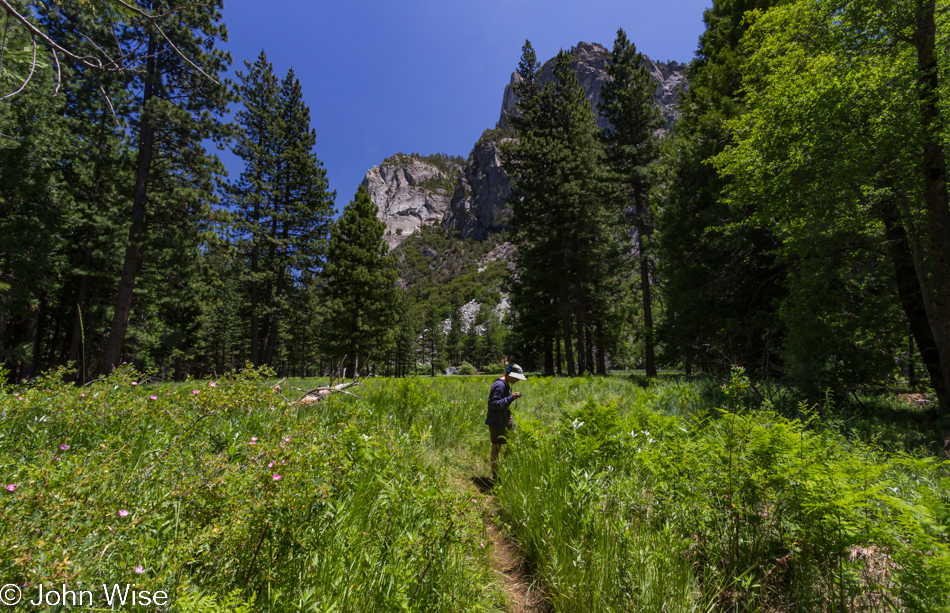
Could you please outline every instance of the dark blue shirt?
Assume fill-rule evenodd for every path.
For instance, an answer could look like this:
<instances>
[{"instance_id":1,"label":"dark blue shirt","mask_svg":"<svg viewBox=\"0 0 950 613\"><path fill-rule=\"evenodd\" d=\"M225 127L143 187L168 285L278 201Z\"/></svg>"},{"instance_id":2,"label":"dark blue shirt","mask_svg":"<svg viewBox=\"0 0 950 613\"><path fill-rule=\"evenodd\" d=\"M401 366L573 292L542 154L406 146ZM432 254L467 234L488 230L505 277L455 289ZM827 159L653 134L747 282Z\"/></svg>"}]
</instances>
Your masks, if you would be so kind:
<instances>
[{"instance_id":1,"label":"dark blue shirt","mask_svg":"<svg viewBox=\"0 0 950 613\"><path fill-rule=\"evenodd\" d=\"M503 377L493 382L490 391L488 401L488 410L485 422L486 425L498 427L507 427L510 419L510 405L515 399L511 394L510 387Z\"/></svg>"}]
</instances>

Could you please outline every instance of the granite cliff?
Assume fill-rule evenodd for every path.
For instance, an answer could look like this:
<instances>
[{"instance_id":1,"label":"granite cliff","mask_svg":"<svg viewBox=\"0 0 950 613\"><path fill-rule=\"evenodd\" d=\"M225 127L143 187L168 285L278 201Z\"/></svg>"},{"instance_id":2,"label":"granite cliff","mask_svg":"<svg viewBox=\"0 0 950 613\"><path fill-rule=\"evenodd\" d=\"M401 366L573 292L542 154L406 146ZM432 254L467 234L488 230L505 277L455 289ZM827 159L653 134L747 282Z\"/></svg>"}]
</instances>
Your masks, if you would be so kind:
<instances>
[{"instance_id":1,"label":"granite cliff","mask_svg":"<svg viewBox=\"0 0 950 613\"><path fill-rule=\"evenodd\" d=\"M394 248L422 225L436 225L442 223L453 195L460 171L461 158L442 155L426 156L400 154L388 158L382 163L367 172L361 184L379 209L379 216L387 225L385 239L390 248Z\"/></svg>"},{"instance_id":2,"label":"granite cliff","mask_svg":"<svg viewBox=\"0 0 950 613\"><path fill-rule=\"evenodd\" d=\"M579 42L571 51L573 56L572 64L580 84L592 106L598 125L602 128L607 126L609 122L598 112L596 105L602 100L601 89L608 77L606 70L611 54L609 50L596 43ZM666 121L664 131L669 128L678 116L676 106L680 93L686 90L687 84L684 73L687 65L676 62L658 62L644 56L643 63L649 70L652 77L657 84L654 101ZM514 90L514 85L522 79L516 71L504 91L499 126L503 127L508 124L508 117L514 112L519 99ZM542 85L552 80L555 60L553 57L543 64L541 78Z\"/></svg>"},{"instance_id":3,"label":"granite cliff","mask_svg":"<svg viewBox=\"0 0 950 613\"><path fill-rule=\"evenodd\" d=\"M463 237L484 240L491 234L504 230L512 212L507 205L507 198L511 190L511 183L501 164L498 145L508 139L495 140L483 139L476 144L462 169L448 208L442 222L443 226L459 231Z\"/></svg>"},{"instance_id":4,"label":"granite cliff","mask_svg":"<svg viewBox=\"0 0 950 613\"><path fill-rule=\"evenodd\" d=\"M363 182L380 211L379 215L387 224L386 240L392 249L423 225L440 225L460 232L463 237L481 240L506 228L511 214L506 201L511 189L511 183L501 164L498 148L511 137L507 119L515 112L518 99L513 86L521 78L515 72L504 91L500 116L496 129L485 131L465 161L444 155L424 156L398 154L369 170ZM580 42L571 51L574 57L572 64L581 86L594 109L598 124L604 128L608 123L595 109L601 98L601 89L607 78L606 69L611 53L600 44ZM657 62L644 56L643 61L658 86L653 100L666 120L666 132L679 115L676 106L680 93L686 90L685 64L674 62ZM554 58L542 65L542 84L553 79Z\"/></svg>"}]
</instances>

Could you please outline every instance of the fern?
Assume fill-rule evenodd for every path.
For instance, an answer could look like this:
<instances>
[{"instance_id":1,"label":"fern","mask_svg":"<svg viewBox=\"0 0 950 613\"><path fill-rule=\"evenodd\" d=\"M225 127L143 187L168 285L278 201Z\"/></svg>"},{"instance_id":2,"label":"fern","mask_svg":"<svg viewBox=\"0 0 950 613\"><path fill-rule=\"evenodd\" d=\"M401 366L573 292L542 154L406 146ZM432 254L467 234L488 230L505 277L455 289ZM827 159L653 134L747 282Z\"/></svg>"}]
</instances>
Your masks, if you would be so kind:
<instances>
[{"instance_id":1,"label":"fern","mask_svg":"<svg viewBox=\"0 0 950 613\"><path fill-rule=\"evenodd\" d=\"M252 613L255 602L257 596L253 595L247 600L241 598L241 589L235 589L225 595L216 595L212 594L202 595L187 589L177 602L177 613Z\"/></svg>"}]
</instances>

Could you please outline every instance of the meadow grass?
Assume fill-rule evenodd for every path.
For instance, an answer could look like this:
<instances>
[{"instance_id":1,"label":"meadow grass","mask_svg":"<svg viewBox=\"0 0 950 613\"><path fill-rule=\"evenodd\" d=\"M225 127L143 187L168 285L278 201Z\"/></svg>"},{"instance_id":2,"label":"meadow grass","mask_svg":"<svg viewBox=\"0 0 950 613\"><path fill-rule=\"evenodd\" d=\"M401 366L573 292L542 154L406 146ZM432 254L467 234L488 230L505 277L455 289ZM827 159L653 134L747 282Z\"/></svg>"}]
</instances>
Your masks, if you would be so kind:
<instances>
[{"instance_id":1,"label":"meadow grass","mask_svg":"<svg viewBox=\"0 0 950 613\"><path fill-rule=\"evenodd\" d=\"M911 452L891 446L888 450L814 407L798 405L792 418L751 392L751 383L738 372L727 385L682 380L643 385L636 381L618 396L594 396L544 417L524 420L502 469L495 497L510 522L510 531L536 565L556 610L617 611L950 611L950 553L947 536L950 513L950 485L947 464L916 446Z\"/></svg>"},{"instance_id":2,"label":"meadow grass","mask_svg":"<svg viewBox=\"0 0 950 613\"><path fill-rule=\"evenodd\" d=\"M0 395L0 469L5 485L0 526L0 577L31 595L38 586L67 585L74 590L104 584L136 583L139 589L167 592L178 610L230 610L245 605L257 611L499 611L504 598L490 572L482 507L466 493L448 484L445 473L424 460L414 431L379 418L368 404L351 398L291 406L262 374L249 372L233 380L191 382L185 385L138 385L138 374L125 370L83 389L66 385L55 375ZM124 610L155 610L127 605Z\"/></svg>"},{"instance_id":3,"label":"meadow grass","mask_svg":"<svg viewBox=\"0 0 950 613\"><path fill-rule=\"evenodd\" d=\"M224 380L145 385L128 369L80 390L62 383L58 374L0 393L0 470L6 486L0 524L0 578L29 590L40 583L75 586L134 581L142 588L169 591L179 611L499 611L505 607L501 588L489 565L484 506L469 480L489 475L485 401L493 376L373 379L321 403L292 405L287 401L327 380L275 380L255 371ZM947 464L934 455L926 426L902 405L869 399L850 407L804 406L778 386L753 385L738 372L729 383L673 374L654 381L631 375L566 379L532 377L514 388L524 395L514 406L517 427L493 494L510 537L518 544L556 611L950 611L950 481Z\"/></svg>"}]
</instances>

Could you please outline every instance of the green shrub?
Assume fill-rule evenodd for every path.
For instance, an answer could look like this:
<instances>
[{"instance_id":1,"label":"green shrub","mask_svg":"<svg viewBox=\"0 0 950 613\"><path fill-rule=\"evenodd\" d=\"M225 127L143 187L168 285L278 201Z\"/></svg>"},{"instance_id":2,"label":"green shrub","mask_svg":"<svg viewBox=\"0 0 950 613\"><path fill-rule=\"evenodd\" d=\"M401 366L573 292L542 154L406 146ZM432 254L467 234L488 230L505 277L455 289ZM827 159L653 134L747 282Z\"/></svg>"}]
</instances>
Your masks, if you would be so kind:
<instances>
[{"instance_id":1,"label":"green shrub","mask_svg":"<svg viewBox=\"0 0 950 613\"><path fill-rule=\"evenodd\" d=\"M493 375L498 374L502 374L506 372L506 368L504 364L500 363L493 363L483 367L483 372L487 374L491 374Z\"/></svg>"},{"instance_id":2,"label":"green shrub","mask_svg":"<svg viewBox=\"0 0 950 613\"><path fill-rule=\"evenodd\" d=\"M460 375L473 375L477 374L476 368L471 364L467 362L463 362L461 366L459 367L458 371Z\"/></svg>"}]
</instances>

